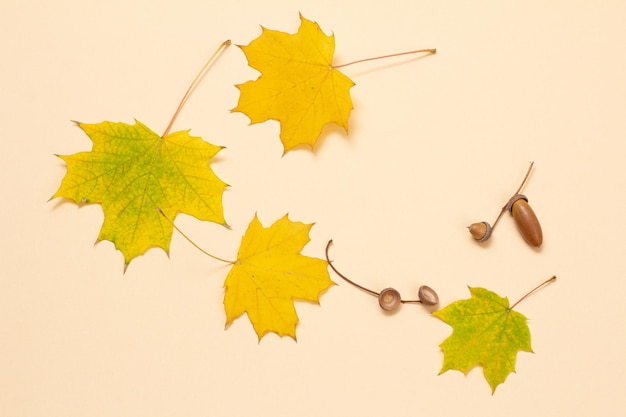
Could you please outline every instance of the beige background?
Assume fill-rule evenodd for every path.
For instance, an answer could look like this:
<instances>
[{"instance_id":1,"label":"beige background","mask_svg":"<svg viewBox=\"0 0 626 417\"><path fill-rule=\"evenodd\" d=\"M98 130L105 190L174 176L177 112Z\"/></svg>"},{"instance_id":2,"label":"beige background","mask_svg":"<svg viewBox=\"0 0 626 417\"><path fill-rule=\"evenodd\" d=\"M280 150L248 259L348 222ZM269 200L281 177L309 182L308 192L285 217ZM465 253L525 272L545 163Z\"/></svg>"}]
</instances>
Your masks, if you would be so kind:
<instances>
[{"instance_id":1,"label":"beige background","mask_svg":"<svg viewBox=\"0 0 626 417\"><path fill-rule=\"evenodd\" d=\"M625 407L626 349L626 167L624 161L626 126L626 3L622 1L477 1L150 1L2 1L0 16L0 83L2 232L0 236L0 416L409 416L413 415L550 416L623 415ZM240 239L255 212L266 226L288 212L293 220L315 223L305 254L322 257L327 239L334 238L333 259L346 274L375 290L394 285L408 299L422 283L436 288L444 304L469 296L466 285L486 287L514 300L554 273L559 280L516 308L528 317L535 354L519 353L516 370L493 396L478 367L466 377L456 370L437 376L443 357L438 345L452 330L419 306L405 305L393 316L382 313L375 299L340 282L323 296L321 306L299 303L298 342L269 335L259 343L246 317L224 331L223 282L227 270L174 235L170 259L161 251L151 250L122 274L122 256L107 242L93 246L103 218L99 205L80 208L61 199L48 202L66 171L56 156L90 149L90 141L70 120L87 122L140 120L158 132L164 129L189 82L218 44L227 39L244 45L260 34L259 25L292 33L298 28L298 11L336 36L336 63L418 48L439 48L437 56L379 61L346 68L343 72L355 81L349 136L329 127L314 152L295 151L282 158L277 123L249 126L246 116L228 113L239 97L233 85L257 77L238 48L229 48L198 87L175 126L226 148L212 167L232 187L224 195L225 213L232 231L182 215L176 221L204 248L226 258L235 256ZM521 240L509 215L502 220L488 246L474 244L464 228L473 221L492 220L517 186L532 159L536 167L525 190L544 227L545 244L539 252L531 249Z\"/></svg>"}]
</instances>

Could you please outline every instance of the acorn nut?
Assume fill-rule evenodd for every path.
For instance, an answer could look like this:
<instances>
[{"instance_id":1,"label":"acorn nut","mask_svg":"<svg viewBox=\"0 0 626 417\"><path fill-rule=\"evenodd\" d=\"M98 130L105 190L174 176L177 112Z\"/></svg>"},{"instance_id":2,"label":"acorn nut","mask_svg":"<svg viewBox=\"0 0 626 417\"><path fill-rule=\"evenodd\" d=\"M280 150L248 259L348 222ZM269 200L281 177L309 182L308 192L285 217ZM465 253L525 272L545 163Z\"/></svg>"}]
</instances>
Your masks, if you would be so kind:
<instances>
[{"instance_id":1,"label":"acorn nut","mask_svg":"<svg viewBox=\"0 0 626 417\"><path fill-rule=\"evenodd\" d=\"M499 221L505 211L509 211L513 217L520 233L526 242L532 246L537 247L541 246L543 238L541 226L533 210L528 203L527 197L519 193L527 180L535 162L531 162L524 178L518 189L501 210L493 224L493 226L486 222L472 223L468 228L471 235L474 239L480 242L486 241L491 235L493 230Z\"/></svg>"},{"instance_id":2,"label":"acorn nut","mask_svg":"<svg viewBox=\"0 0 626 417\"><path fill-rule=\"evenodd\" d=\"M491 225L487 222L477 222L479 223L474 223L468 227L470 233L474 239L480 242L484 242L491 236L492 230Z\"/></svg>"},{"instance_id":3,"label":"acorn nut","mask_svg":"<svg viewBox=\"0 0 626 417\"><path fill-rule=\"evenodd\" d=\"M515 194L509 201L506 206L506 207L512 215L520 233L526 242L532 246L537 247L541 246L543 237L542 234L542 229L535 213L528 203L527 197L521 194Z\"/></svg>"}]
</instances>

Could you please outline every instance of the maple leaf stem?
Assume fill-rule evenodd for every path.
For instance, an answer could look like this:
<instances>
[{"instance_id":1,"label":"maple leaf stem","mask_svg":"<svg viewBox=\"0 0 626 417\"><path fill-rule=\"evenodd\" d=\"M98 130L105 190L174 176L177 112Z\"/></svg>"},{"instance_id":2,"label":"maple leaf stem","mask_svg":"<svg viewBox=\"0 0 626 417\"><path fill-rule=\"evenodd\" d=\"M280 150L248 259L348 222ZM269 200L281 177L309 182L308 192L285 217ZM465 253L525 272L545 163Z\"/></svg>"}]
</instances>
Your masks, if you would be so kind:
<instances>
[{"instance_id":1,"label":"maple leaf stem","mask_svg":"<svg viewBox=\"0 0 626 417\"><path fill-rule=\"evenodd\" d=\"M522 301L541 289L542 288L547 285L553 282L557 279L556 275L554 275L548 279L537 286L530 291L516 302L509 308L511 310Z\"/></svg>"},{"instance_id":2,"label":"maple leaf stem","mask_svg":"<svg viewBox=\"0 0 626 417\"><path fill-rule=\"evenodd\" d=\"M375 60L382 59L399 56L421 53L436 54L436 49L421 49L419 50L409 51L405 52L397 53L381 56L362 59L343 64L337 65L333 65L331 68L336 69L340 68L359 63Z\"/></svg>"},{"instance_id":3,"label":"maple leaf stem","mask_svg":"<svg viewBox=\"0 0 626 417\"><path fill-rule=\"evenodd\" d=\"M529 176L534 164L534 161L531 161L529 167L523 180L520 185L516 191L513 195L515 195L519 194L526 182ZM508 208L508 201L502 208L498 216L494 222L493 221L492 230L493 230L501 218L502 216Z\"/></svg>"},{"instance_id":4,"label":"maple leaf stem","mask_svg":"<svg viewBox=\"0 0 626 417\"><path fill-rule=\"evenodd\" d=\"M170 131L182 108L190 96L193 91L200 81L208 69L210 65L222 50L230 45L232 41L228 40L223 42L211 56L193 80L178 106L173 116L164 132L162 136L167 135Z\"/></svg>"},{"instance_id":5,"label":"maple leaf stem","mask_svg":"<svg viewBox=\"0 0 626 417\"><path fill-rule=\"evenodd\" d=\"M172 225L175 230L179 233L191 244L197 249L206 255L216 260L233 265L237 262L224 259L216 256L204 250L176 226L172 220L163 212L161 208L157 207L157 211Z\"/></svg>"}]
</instances>

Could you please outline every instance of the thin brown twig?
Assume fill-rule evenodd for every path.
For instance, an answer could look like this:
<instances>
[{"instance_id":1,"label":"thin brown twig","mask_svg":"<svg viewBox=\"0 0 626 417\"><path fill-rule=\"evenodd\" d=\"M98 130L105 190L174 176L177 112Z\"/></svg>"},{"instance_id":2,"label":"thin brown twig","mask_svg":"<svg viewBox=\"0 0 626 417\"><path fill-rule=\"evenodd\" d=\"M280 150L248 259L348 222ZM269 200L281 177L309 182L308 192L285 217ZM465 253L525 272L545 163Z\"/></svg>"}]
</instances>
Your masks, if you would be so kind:
<instances>
[{"instance_id":1,"label":"thin brown twig","mask_svg":"<svg viewBox=\"0 0 626 417\"><path fill-rule=\"evenodd\" d=\"M196 76L190 85L178 106L162 136L166 136L170 131L183 106L189 98L192 92L197 85L209 66L214 60L217 55L225 48L231 44L231 40L227 40L221 44L205 64Z\"/></svg>"},{"instance_id":2,"label":"thin brown twig","mask_svg":"<svg viewBox=\"0 0 626 417\"><path fill-rule=\"evenodd\" d=\"M553 282L557 279L556 275L553 275L553 276L540 284L534 288L516 302L510 307L508 308L511 310L522 301L539 290L543 287Z\"/></svg>"},{"instance_id":3,"label":"thin brown twig","mask_svg":"<svg viewBox=\"0 0 626 417\"><path fill-rule=\"evenodd\" d=\"M369 58L362 59L343 64L337 65L333 65L331 68L336 69L340 68L359 63L375 60L393 57L406 55L420 53L436 54L436 49L422 49L418 50L410 51L407 52L397 53L381 56Z\"/></svg>"}]
</instances>

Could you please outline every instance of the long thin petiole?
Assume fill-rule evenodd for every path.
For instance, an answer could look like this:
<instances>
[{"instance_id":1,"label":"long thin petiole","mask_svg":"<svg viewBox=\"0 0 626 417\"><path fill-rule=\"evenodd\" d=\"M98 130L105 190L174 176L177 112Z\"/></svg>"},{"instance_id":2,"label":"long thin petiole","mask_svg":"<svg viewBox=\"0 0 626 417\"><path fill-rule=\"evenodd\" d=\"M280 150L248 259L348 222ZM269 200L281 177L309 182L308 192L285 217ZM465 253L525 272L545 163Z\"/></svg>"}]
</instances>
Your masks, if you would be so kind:
<instances>
[{"instance_id":1,"label":"long thin petiole","mask_svg":"<svg viewBox=\"0 0 626 417\"><path fill-rule=\"evenodd\" d=\"M235 261L226 260L211 254L203 249L199 246L176 226L171 219L168 218L162 210L161 208L157 207L157 211L172 225L175 230L179 233L190 243L196 248L203 253L208 256L212 258L225 263L234 264L237 262Z\"/></svg>"},{"instance_id":2,"label":"long thin petiole","mask_svg":"<svg viewBox=\"0 0 626 417\"><path fill-rule=\"evenodd\" d=\"M208 60L194 79L183 97L174 114L162 136L167 135L170 131L182 108L201 79L204 74L207 70L209 66L220 52L231 44L231 40L227 40L221 44L213 54Z\"/></svg>"},{"instance_id":3,"label":"long thin petiole","mask_svg":"<svg viewBox=\"0 0 626 417\"><path fill-rule=\"evenodd\" d=\"M511 310L522 301L539 290L543 287L553 282L557 279L556 275L554 275L530 291L516 302L508 309L512 309Z\"/></svg>"},{"instance_id":4,"label":"long thin petiole","mask_svg":"<svg viewBox=\"0 0 626 417\"><path fill-rule=\"evenodd\" d=\"M343 64L337 65L333 65L332 68L336 69L340 68L359 63L375 60L382 59L399 56L421 53L435 54L437 49L421 49L417 50L392 54L382 56L363 59L358 60Z\"/></svg>"}]
</instances>

